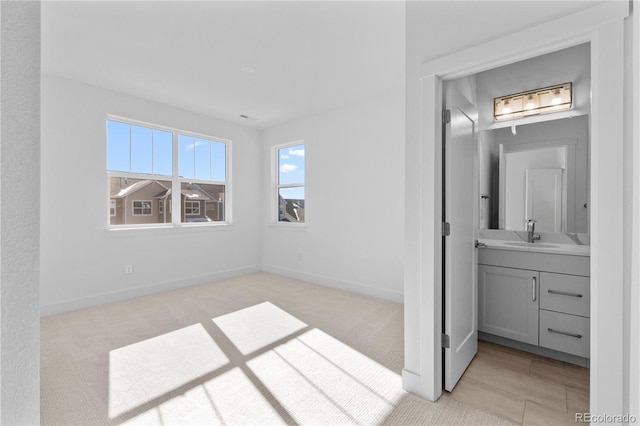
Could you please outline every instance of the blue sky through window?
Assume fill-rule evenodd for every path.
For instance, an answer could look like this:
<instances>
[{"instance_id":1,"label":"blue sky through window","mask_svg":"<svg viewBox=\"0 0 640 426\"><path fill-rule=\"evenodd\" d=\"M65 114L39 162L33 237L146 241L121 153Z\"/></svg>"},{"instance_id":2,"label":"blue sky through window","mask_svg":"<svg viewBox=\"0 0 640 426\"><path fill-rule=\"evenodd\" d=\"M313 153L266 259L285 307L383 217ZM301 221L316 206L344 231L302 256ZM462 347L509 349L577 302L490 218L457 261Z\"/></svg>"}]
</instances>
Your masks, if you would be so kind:
<instances>
[{"instance_id":1,"label":"blue sky through window","mask_svg":"<svg viewBox=\"0 0 640 426\"><path fill-rule=\"evenodd\" d=\"M179 175L184 178L192 178L205 180L226 181L226 144L222 142L218 142L210 140L183 135L179 135Z\"/></svg>"},{"instance_id":2,"label":"blue sky through window","mask_svg":"<svg viewBox=\"0 0 640 426\"><path fill-rule=\"evenodd\" d=\"M300 187L287 188L286 190L281 189L281 195L289 199L304 199L305 167L305 151L304 144L294 145L278 149L278 181L280 185L296 184L300 184Z\"/></svg>"},{"instance_id":3,"label":"blue sky through window","mask_svg":"<svg viewBox=\"0 0 640 426\"><path fill-rule=\"evenodd\" d=\"M153 133L154 152L153 161L153 174L171 175L173 167L172 160L173 155L172 150L172 133L166 131L154 130Z\"/></svg>"},{"instance_id":4,"label":"blue sky through window","mask_svg":"<svg viewBox=\"0 0 640 426\"><path fill-rule=\"evenodd\" d=\"M168 132L111 120L107 120L107 145L108 149L107 160L107 170L138 173L168 175L172 175L172 133Z\"/></svg>"},{"instance_id":5,"label":"blue sky through window","mask_svg":"<svg viewBox=\"0 0 640 426\"><path fill-rule=\"evenodd\" d=\"M130 126L127 124L109 120L107 122L108 144L108 169L114 171L121 171L130 172Z\"/></svg>"},{"instance_id":6,"label":"blue sky through window","mask_svg":"<svg viewBox=\"0 0 640 426\"><path fill-rule=\"evenodd\" d=\"M152 150L152 130L148 128L137 126L131 126L131 171L139 173L153 173L152 160L153 159Z\"/></svg>"}]
</instances>

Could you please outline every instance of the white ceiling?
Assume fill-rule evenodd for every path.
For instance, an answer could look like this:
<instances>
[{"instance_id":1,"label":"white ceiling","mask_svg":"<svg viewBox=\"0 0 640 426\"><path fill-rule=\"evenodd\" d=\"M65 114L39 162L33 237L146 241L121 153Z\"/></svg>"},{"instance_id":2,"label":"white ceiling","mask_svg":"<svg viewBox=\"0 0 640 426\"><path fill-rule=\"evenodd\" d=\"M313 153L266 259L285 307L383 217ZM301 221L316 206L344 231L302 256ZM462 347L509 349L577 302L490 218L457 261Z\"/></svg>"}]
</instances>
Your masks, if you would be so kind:
<instances>
[{"instance_id":1,"label":"white ceiling","mask_svg":"<svg viewBox=\"0 0 640 426\"><path fill-rule=\"evenodd\" d=\"M289 1L226 2L212 1L180 2L157 1L127 2L45 2L42 7L42 63L43 71L257 128L265 128L397 90L404 86L405 48L405 2ZM421 23L421 39L434 41L423 54L424 61L589 7L602 1L514 1L433 1L413 2L407 18ZM240 118L241 113L256 119L250 120ZM255 70L247 74L242 67L250 67Z\"/></svg>"}]
</instances>

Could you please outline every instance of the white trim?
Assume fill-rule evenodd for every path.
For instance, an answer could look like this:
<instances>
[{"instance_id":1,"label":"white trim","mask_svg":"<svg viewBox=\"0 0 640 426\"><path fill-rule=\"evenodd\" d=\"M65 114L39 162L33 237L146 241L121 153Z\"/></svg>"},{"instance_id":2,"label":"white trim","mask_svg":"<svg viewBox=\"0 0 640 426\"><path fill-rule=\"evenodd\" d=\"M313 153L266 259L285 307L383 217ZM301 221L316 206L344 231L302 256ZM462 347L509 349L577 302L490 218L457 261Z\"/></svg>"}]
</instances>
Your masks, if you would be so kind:
<instances>
[{"instance_id":1,"label":"white trim","mask_svg":"<svg viewBox=\"0 0 640 426\"><path fill-rule=\"evenodd\" d=\"M594 30L591 42L592 98L590 174L591 178L590 190L591 256L591 328L590 411L594 413L623 414L623 385L624 381L623 356L624 261L623 204L624 124L623 116L624 104L624 35L623 20L603 24ZM621 226L610 226L617 223Z\"/></svg>"},{"instance_id":2,"label":"white trim","mask_svg":"<svg viewBox=\"0 0 640 426\"><path fill-rule=\"evenodd\" d=\"M512 63L539 56L590 41L592 36L592 31L601 24L626 18L629 13L629 5L627 1L611 0L603 4L511 34L480 45L465 49L450 55L427 62L421 65L421 74L422 78L432 75L437 75L443 79L453 79L474 74ZM522 50L517 48L522 45Z\"/></svg>"},{"instance_id":3,"label":"white trim","mask_svg":"<svg viewBox=\"0 0 640 426\"><path fill-rule=\"evenodd\" d=\"M620 414L623 400L622 355L622 299L623 252L621 226L614 226L623 209L620 164L622 149L622 92L623 82L622 21L629 13L629 2L610 1L586 10L423 64L421 68L422 96L420 154L416 159L407 157L407 162L420 163L407 167L406 181L418 179L417 185L407 185L407 207L415 207L414 197L420 206L418 214L407 216L406 231L405 296L405 360L419 359L419 365L404 366L409 374L403 375L405 389L432 400L437 399L442 393L440 336L441 324L441 247L439 230L441 221L441 175L438 168L441 163L441 80L465 76L586 42L591 42L592 56L592 134L591 176L592 240L595 247L591 256L592 292L592 314L591 413ZM611 151L598 157L595 153ZM408 341L417 337L419 341Z\"/></svg>"},{"instance_id":4,"label":"white trim","mask_svg":"<svg viewBox=\"0 0 640 426\"><path fill-rule=\"evenodd\" d=\"M184 279L173 281L168 281L134 288L74 299L69 299L46 305L40 306L40 316L43 317L60 313L70 311L126 300L137 297L144 296L181 288L210 283L221 280L261 271L260 266L251 266L249 267L241 268L223 271L215 273L190 277Z\"/></svg>"},{"instance_id":5,"label":"white trim","mask_svg":"<svg viewBox=\"0 0 640 426\"><path fill-rule=\"evenodd\" d=\"M182 183L192 183L224 186L224 222L210 222L198 224L182 222L182 216L192 216L200 214L187 214L182 212L181 197L173 197L169 210L172 220L170 226L179 227L184 225L191 226L200 226L226 224L232 224L232 189L231 179L232 173L231 169L232 141L228 139L211 136L198 133L160 125L114 115L108 114L105 121L105 147L108 160L108 121L116 121L124 124L140 126L154 130L164 131L172 134L172 175L147 174L143 173L107 170L107 187L110 194L110 177L121 177L169 182L173 194L181 194ZM179 175L179 135L201 139L211 142L222 143L225 147L225 181L210 180L191 178L184 178ZM151 226L156 228L158 224L135 224L111 225L111 215L107 213L107 229L131 229ZM135 214L135 216L150 216L146 215ZM173 212L180 212L174 215ZM166 225L161 227L165 229ZM153 214L153 206L151 216Z\"/></svg>"},{"instance_id":6,"label":"white trim","mask_svg":"<svg viewBox=\"0 0 640 426\"><path fill-rule=\"evenodd\" d=\"M635 424L640 424L640 365L637 361L640 357L640 284L640 232L640 186L640 71L640 2L635 0L633 6L631 44L631 80L632 85L631 96L631 109L627 116L632 124L630 145L632 149L632 179L631 186L632 200L630 225L631 245L630 262L632 266L631 270L629 304L629 320L630 324L629 331L629 386L629 412L638 418Z\"/></svg>"},{"instance_id":7,"label":"white trim","mask_svg":"<svg viewBox=\"0 0 640 426\"><path fill-rule=\"evenodd\" d=\"M107 120L110 120L122 122L126 124L131 124L145 127L149 127L164 131L171 132L178 132L186 135L187 136L195 137L229 143L233 142L229 139L216 137L173 127L165 126L140 120L109 114L107 114Z\"/></svg>"},{"instance_id":8,"label":"white trim","mask_svg":"<svg viewBox=\"0 0 640 426\"><path fill-rule=\"evenodd\" d=\"M272 148L271 162L271 190L273 195L271 196L270 221L271 225L286 227L304 227L306 223L307 192L306 191L306 148L305 139L295 141L270 147ZM280 184L280 169L279 165L280 155L280 150L299 145L304 146L305 154L303 158L304 170L303 182L290 183L286 184ZM281 188L303 188L305 195L305 217L303 222L288 222L279 220L279 193Z\"/></svg>"}]
</instances>

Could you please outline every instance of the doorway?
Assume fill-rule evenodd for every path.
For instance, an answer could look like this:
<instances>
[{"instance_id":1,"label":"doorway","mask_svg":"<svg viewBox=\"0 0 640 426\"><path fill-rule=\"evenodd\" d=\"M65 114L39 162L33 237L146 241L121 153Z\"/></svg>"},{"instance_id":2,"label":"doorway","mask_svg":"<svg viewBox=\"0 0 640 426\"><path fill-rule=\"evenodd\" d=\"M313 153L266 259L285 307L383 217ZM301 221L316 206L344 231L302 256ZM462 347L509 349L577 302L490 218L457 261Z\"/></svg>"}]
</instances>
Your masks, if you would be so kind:
<instances>
[{"instance_id":1,"label":"doorway","mask_svg":"<svg viewBox=\"0 0 640 426\"><path fill-rule=\"evenodd\" d=\"M406 221L408 250L405 272L405 368L402 373L405 390L435 401L442 393L441 372L441 330L442 310L441 277L442 251L440 246L442 221L441 214L441 148L439 143L441 135L442 80L455 78L591 41L592 99L593 111L592 115L591 198L591 232L597 244L592 251L591 270L593 295L592 308L592 344L591 393L591 411L621 413L623 369L615 360L622 358L622 318L616 313L622 305L622 247L616 243L622 240L622 230L616 229L612 233L608 223L622 223L622 172L613 165L622 163L623 141L623 119L616 111L622 110L623 90L623 20L628 14L628 4L608 2L567 17L546 23L537 27L423 64L421 68L420 128L420 139L407 141L406 182L418 181L417 185L408 186L407 201L408 213L416 206L421 215L410 215Z\"/></svg>"}]
</instances>

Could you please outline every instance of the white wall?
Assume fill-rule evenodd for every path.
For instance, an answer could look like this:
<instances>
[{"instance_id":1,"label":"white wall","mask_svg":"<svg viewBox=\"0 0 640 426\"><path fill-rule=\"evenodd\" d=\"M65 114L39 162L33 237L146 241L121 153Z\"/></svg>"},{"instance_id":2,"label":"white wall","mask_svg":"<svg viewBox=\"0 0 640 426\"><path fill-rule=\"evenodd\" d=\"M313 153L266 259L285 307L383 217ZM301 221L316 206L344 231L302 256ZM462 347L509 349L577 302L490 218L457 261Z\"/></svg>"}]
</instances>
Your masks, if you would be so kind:
<instances>
[{"instance_id":1,"label":"white wall","mask_svg":"<svg viewBox=\"0 0 640 426\"><path fill-rule=\"evenodd\" d=\"M40 420L40 403L39 382L40 378L39 351L40 340L38 298L39 262L39 246L40 132L40 2L4 2L0 3L0 195L0 334L0 424L38 424Z\"/></svg>"},{"instance_id":2,"label":"white wall","mask_svg":"<svg viewBox=\"0 0 640 426\"><path fill-rule=\"evenodd\" d=\"M574 109L587 114L590 110L590 48L588 44L583 44L490 70L477 74L477 90L479 117L479 129L486 129L494 122L493 111L493 99L497 97L521 92L567 82L573 82L573 97Z\"/></svg>"},{"instance_id":3,"label":"white wall","mask_svg":"<svg viewBox=\"0 0 640 426\"><path fill-rule=\"evenodd\" d=\"M46 75L42 83L42 142L41 305L43 315L112 301L176 287L195 284L259 269L261 264L260 221L261 198L260 177L260 132L175 108L53 76ZM107 195L105 120L108 114L115 115L232 140L232 189L233 225L225 227L202 227L186 229L168 229L106 230ZM124 264L133 264L133 275L124 275Z\"/></svg>"},{"instance_id":4,"label":"white wall","mask_svg":"<svg viewBox=\"0 0 640 426\"><path fill-rule=\"evenodd\" d=\"M271 163L272 147L303 139L305 143L306 173L306 224L302 229L273 224L269 221L271 200L265 196L263 204L263 265L265 270L299 278L326 285L398 301L402 301L403 285L404 172L404 94L400 91L384 97L296 121L264 131L262 161L265 166L262 176L264 194L272 194L270 173L276 173L267 167Z\"/></svg>"}]
</instances>

